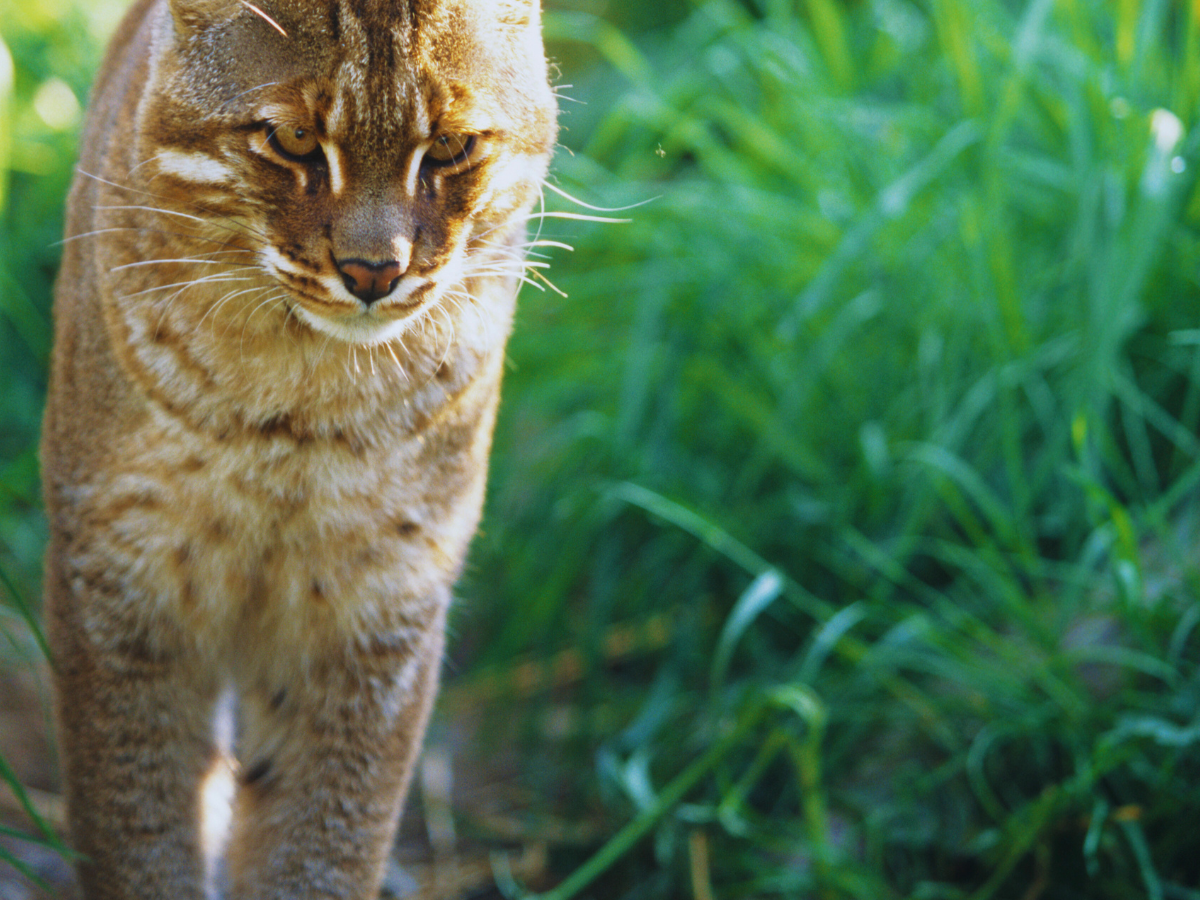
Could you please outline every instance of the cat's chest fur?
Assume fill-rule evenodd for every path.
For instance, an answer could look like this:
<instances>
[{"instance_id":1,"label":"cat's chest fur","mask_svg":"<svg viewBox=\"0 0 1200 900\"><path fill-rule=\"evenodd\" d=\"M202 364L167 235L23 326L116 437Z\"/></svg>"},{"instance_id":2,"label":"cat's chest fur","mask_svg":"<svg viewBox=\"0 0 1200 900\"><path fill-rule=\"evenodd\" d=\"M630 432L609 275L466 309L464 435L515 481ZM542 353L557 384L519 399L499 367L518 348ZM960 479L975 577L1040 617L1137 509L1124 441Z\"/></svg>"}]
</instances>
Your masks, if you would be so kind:
<instances>
[{"instance_id":1,"label":"cat's chest fur","mask_svg":"<svg viewBox=\"0 0 1200 900\"><path fill-rule=\"evenodd\" d=\"M323 643L428 614L421 604L444 604L477 521L503 352L482 331L425 335L425 340L447 342L425 365L401 366L390 352L367 348L330 353L301 334L260 348L261 335L213 346L195 337L205 326L186 322L194 338L185 346L176 344L185 325L166 316L128 315L130 329L158 327L128 344L128 374L155 400L107 452L108 464L91 472L68 491L74 517L107 539L80 542L70 562L80 573L106 567L128 596L142 598L133 617L148 631L161 630L161 621L180 624L187 644L217 664L261 646L286 656L320 649Z\"/></svg>"}]
</instances>

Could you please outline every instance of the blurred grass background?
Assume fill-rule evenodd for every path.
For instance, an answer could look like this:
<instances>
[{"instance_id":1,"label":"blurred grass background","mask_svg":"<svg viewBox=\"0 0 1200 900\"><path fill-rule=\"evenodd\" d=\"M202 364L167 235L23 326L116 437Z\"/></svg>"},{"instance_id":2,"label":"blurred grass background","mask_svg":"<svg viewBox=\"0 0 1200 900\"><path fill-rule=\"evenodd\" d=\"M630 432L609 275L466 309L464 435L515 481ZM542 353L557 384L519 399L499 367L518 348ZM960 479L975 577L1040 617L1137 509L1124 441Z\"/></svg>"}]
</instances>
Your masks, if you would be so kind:
<instances>
[{"instance_id":1,"label":"blurred grass background","mask_svg":"<svg viewBox=\"0 0 1200 900\"><path fill-rule=\"evenodd\" d=\"M554 897L655 898L1200 899L1200 862L1191 828L1200 812L1200 571L1196 563L1200 466L1200 194L1200 3L1183 0L678 0L548 0L547 35L567 100L553 184L596 207L629 207L620 225L550 220L541 235L576 247L554 255L550 278L568 296L525 289L513 340L485 522L460 593L448 684L518 735L527 821L577 821L579 834L553 842L552 868L569 882ZM6 0L0 8L0 540L2 665L20 666L38 654L20 605L36 606L41 541L35 457L62 204L88 81L121 3ZM548 191L553 208L589 213Z\"/></svg>"}]
</instances>

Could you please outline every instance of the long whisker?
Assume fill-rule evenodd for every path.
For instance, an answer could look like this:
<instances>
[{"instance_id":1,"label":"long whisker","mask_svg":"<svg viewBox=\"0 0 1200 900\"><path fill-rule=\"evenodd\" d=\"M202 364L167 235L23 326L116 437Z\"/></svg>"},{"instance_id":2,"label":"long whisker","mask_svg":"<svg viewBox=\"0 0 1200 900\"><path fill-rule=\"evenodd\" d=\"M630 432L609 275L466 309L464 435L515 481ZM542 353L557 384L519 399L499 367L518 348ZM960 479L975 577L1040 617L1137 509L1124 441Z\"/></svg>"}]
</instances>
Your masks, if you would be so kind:
<instances>
[{"instance_id":1,"label":"long whisker","mask_svg":"<svg viewBox=\"0 0 1200 900\"><path fill-rule=\"evenodd\" d=\"M158 214L174 216L195 221L210 227L265 244L267 238L256 230L211 212L200 206L192 204L193 208L206 212L210 212L210 217L207 218L164 208L130 204L132 205L96 205L94 209L117 211L123 210L136 211L145 211ZM198 240L202 238L201 234L197 236Z\"/></svg>"},{"instance_id":2,"label":"long whisker","mask_svg":"<svg viewBox=\"0 0 1200 900\"><path fill-rule=\"evenodd\" d=\"M572 253L575 249L572 245L559 241L542 239L530 242L523 245L526 249L534 247L550 247L562 249Z\"/></svg>"},{"instance_id":3,"label":"long whisker","mask_svg":"<svg viewBox=\"0 0 1200 900\"><path fill-rule=\"evenodd\" d=\"M124 295L128 298L160 290L164 290L174 287L178 287L174 294L164 300L156 301L155 305L158 310L158 317L154 330L157 335L171 307L180 296L190 288L206 284L237 282L244 282L251 279L235 277L227 277L226 273L213 273L213 274L185 282L168 285L160 285L134 294Z\"/></svg>"},{"instance_id":4,"label":"long whisker","mask_svg":"<svg viewBox=\"0 0 1200 900\"><path fill-rule=\"evenodd\" d=\"M236 282L245 282L252 279L241 277L221 277L226 273L214 273L214 275L196 279L168 284L159 285L129 294L121 295L126 299L130 299L159 291L168 290L174 288L185 288L202 284Z\"/></svg>"},{"instance_id":5,"label":"long whisker","mask_svg":"<svg viewBox=\"0 0 1200 900\"><path fill-rule=\"evenodd\" d=\"M263 309L268 309L272 306L280 301L284 298L284 292L280 291L262 299L249 314L243 324L240 336L239 347L239 352L244 363L245 355L245 342L246 332L252 322L253 318Z\"/></svg>"},{"instance_id":6,"label":"long whisker","mask_svg":"<svg viewBox=\"0 0 1200 900\"><path fill-rule=\"evenodd\" d=\"M144 166L161 158L163 154L159 153L145 159L133 166L126 174L127 177L132 175Z\"/></svg>"},{"instance_id":7,"label":"long whisker","mask_svg":"<svg viewBox=\"0 0 1200 900\"><path fill-rule=\"evenodd\" d=\"M661 198L657 196L637 203L615 208L608 208L591 205L577 198L560 188L547 181L543 181L542 185L567 200L583 208L598 212L622 212L638 208L654 202Z\"/></svg>"},{"instance_id":8,"label":"long whisker","mask_svg":"<svg viewBox=\"0 0 1200 900\"><path fill-rule=\"evenodd\" d=\"M491 274L505 275L510 274L516 274L525 270L540 269L547 269L551 267L551 263L539 261L508 259L510 260L484 260L478 265L467 270L471 276Z\"/></svg>"},{"instance_id":9,"label":"long whisker","mask_svg":"<svg viewBox=\"0 0 1200 900\"><path fill-rule=\"evenodd\" d=\"M126 226L118 226L98 229L69 236L54 242L53 246L62 246L76 241L109 233L130 231L151 233L169 237L197 240L230 248L222 252L235 253L253 253L253 250L238 247L234 244L199 235L193 235L182 232L175 232L158 229L150 229L142 227Z\"/></svg>"},{"instance_id":10,"label":"long whisker","mask_svg":"<svg viewBox=\"0 0 1200 900\"><path fill-rule=\"evenodd\" d=\"M552 86L552 94L558 99L581 104L586 106L586 102L569 96L562 92L567 89L573 88L574 84L560 84Z\"/></svg>"},{"instance_id":11,"label":"long whisker","mask_svg":"<svg viewBox=\"0 0 1200 900\"><path fill-rule=\"evenodd\" d=\"M546 198L544 188L545 181L544 179L537 185L538 201L538 207L540 212L544 214L546 211ZM534 236L534 240L538 240L542 239L542 230L545 223L544 218L538 220L537 227Z\"/></svg>"},{"instance_id":12,"label":"long whisker","mask_svg":"<svg viewBox=\"0 0 1200 900\"><path fill-rule=\"evenodd\" d=\"M408 374L398 358L392 345L394 341L387 341L381 345L386 351L394 362L397 370L406 383L408 380Z\"/></svg>"},{"instance_id":13,"label":"long whisker","mask_svg":"<svg viewBox=\"0 0 1200 900\"><path fill-rule=\"evenodd\" d=\"M227 265L226 261L191 258L169 258L144 260L113 267L109 271L114 272L138 267L153 266L161 264L185 263L197 265L206 265L223 266Z\"/></svg>"},{"instance_id":14,"label":"long whisker","mask_svg":"<svg viewBox=\"0 0 1200 900\"><path fill-rule=\"evenodd\" d=\"M199 241L228 248L222 251L213 251L213 256L217 253L229 253L252 254L258 252L251 249L243 248L228 242L201 235L169 231L161 229L151 229L143 227L120 226L100 229L69 236L56 242L51 246L62 246L83 239L109 233L128 231L152 233L168 237Z\"/></svg>"},{"instance_id":15,"label":"long whisker","mask_svg":"<svg viewBox=\"0 0 1200 900\"><path fill-rule=\"evenodd\" d=\"M283 297L282 293L278 292L265 297L251 312L243 328L243 341L245 328L252 324L253 319L262 312L267 311L277 304Z\"/></svg>"},{"instance_id":16,"label":"long whisker","mask_svg":"<svg viewBox=\"0 0 1200 900\"><path fill-rule=\"evenodd\" d=\"M234 223L242 226L242 231L232 228L229 224L231 220L226 216L199 203L192 202L187 204L191 208L209 214L210 218L204 221L219 227L223 226L228 230L241 234L250 234L265 239L266 235L258 229L252 228L242 223ZM113 182L88 172L80 168L76 168L79 174L116 189L166 202L171 202L170 198L134 187ZM150 211L165 212L171 212L158 207L141 207ZM122 208L120 207L96 207L100 208Z\"/></svg>"},{"instance_id":17,"label":"long whisker","mask_svg":"<svg viewBox=\"0 0 1200 900\"><path fill-rule=\"evenodd\" d=\"M215 329L216 317L216 312L228 302L236 297L262 290L257 286L240 290L231 291L222 296L216 303L212 304L199 321L196 326L197 330L202 326L204 321L210 316L213 316L213 326Z\"/></svg>"},{"instance_id":18,"label":"long whisker","mask_svg":"<svg viewBox=\"0 0 1200 900\"><path fill-rule=\"evenodd\" d=\"M561 241L547 240L538 240L524 242L515 249L503 244L492 241L475 238L476 242L486 245L491 251L515 258L526 256L532 247L550 247L573 251L574 247Z\"/></svg>"},{"instance_id":19,"label":"long whisker","mask_svg":"<svg viewBox=\"0 0 1200 900\"><path fill-rule=\"evenodd\" d=\"M237 223L229 224L233 221L224 216L224 222L219 218L206 218L175 210L139 205L96 205L95 210L114 210L144 211L164 215L173 216L198 222L204 225L224 231L237 236L251 239L261 244L266 244L266 238L255 230ZM196 239L203 239L202 235L196 235ZM193 207L205 211L203 207Z\"/></svg>"},{"instance_id":20,"label":"long whisker","mask_svg":"<svg viewBox=\"0 0 1200 900\"><path fill-rule=\"evenodd\" d=\"M470 268L464 271L464 279L491 276L513 277L540 290L544 289L540 285L533 281L525 274L527 270L530 275L535 275L537 268L546 267L546 263L513 262L506 264L501 262L489 263L485 261L481 265Z\"/></svg>"},{"instance_id":21,"label":"long whisker","mask_svg":"<svg viewBox=\"0 0 1200 900\"><path fill-rule=\"evenodd\" d=\"M198 216L173 210L168 210L155 207L136 205L117 205L113 206L103 205L97 205L94 209L101 210L113 210L146 211L150 212L176 216L203 223L208 221Z\"/></svg>"},{"instance_id":22,"label":"long whisker","mask_svg":"<svg viewBox=\"0 0 1200 900\"><path fill-rule=\"evenodd\" d=\"M529 221L545 219L558 219L614 223L630 223L632 219L620 219L602 216L592 216L583 214L560 211L544 211L535 213L531 213L513 221Z\"/></svg>"}]
</instances>

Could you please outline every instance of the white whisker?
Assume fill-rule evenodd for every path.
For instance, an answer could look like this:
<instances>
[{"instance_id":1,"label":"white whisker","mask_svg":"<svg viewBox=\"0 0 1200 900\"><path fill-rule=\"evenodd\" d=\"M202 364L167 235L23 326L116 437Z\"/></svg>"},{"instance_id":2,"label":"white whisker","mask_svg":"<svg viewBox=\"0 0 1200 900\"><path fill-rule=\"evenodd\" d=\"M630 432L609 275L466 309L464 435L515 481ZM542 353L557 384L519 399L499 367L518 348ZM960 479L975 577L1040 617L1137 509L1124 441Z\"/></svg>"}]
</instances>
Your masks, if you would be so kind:
<instances>
[{"instance_id":1,"label":"white whisker","mask_svg":"<svg viewBox=\"0 0 1200 900\"><path fill-rule=\"evenodd\" d=\"M172 215L203 223L207 221L201 217L176 211L139 205L117 205L113 206L103 205L97 205L94 209L101 210L107 210L144 211L168 215Z\"/></svg>"},{"instance_id":2,"label":"white whisker","mask_svg":"<svg viewBox=\"0 0 1200 900\"><path fill-rule=\"evenodd\" d=\"M156 234L167 237L198 241L217 245L228 249L213 252L207 255L228 254L252 254L258 251L240 247L231 243L202 235L153 229L142 227L121 226L99 229L67 237L56 242L51 246L62 246L83 239L109 233L129 231Z\"/></svg>"},{"instance_id":3,"label":"white whisker","mask_svg":"<svg viewBox=\"0 0 1200 900\"><path fill-rule=\"evenodd\" d=\"M159 285L121 296L128 299L164 290L181 287L185 288L205 284L216 283L245 282L252 279L241 277L219 277L225 273L217 273L213 276L168 284Z\"/></svg>"},{"instance_id":4,"label":"white whisker","mask_svg":"<svg viewBox=\"0 0 1200 900\"><path fill-rule=\"evenodd\" d=\"M162 264L181 263L185 263L197 265L211 265L222 266L227 264L223 261L213 260L204 260L192 258L166 258L160 259L145 260L113 267L108 271L113 272L139 267L150 266Z\"/></svg>"},{"instance_id":5,"label":"white whisker","mask_svg":"<svg viewBox=\"0 0 1200 900\"><path fill-rule=\"evenodd\" d=\"M266 243L265 236L254 229L213 213L207 218L164 208L139 205L98 205L93 208L98 210L121 211L145 211L168 216L174 216L195 221L207 226L261 243ZM216 241L201 235L195 235L193 239ZM204 207L192 204L193 208L208 212Z\"/></svg>"},{"instance_id":6,"label":"white whisker","mask_svg":"<svg viewBox=\"0 0 1200 900\"><path fill-rule=\"evenodd\" d=\"M608 208L591 205L577 198L547 181L543 181L542 185L562 197L583 208L598 212L622 212L638 208L654 202L661 198L656 196L627 206L612 208Z\"/></svg>"},{"instance_id":7,"label":"white whisker","mask_svg":"<svg viewBox=\"0 0 1200 900\"><path fill-rule=\"evenodd\" d=\"M239 352L244 365L245 357L245 342L246 332L253 320L260 310L267 309L283 299L284 293L281 291L274 294L269 295L261 300L248 315L245 320L240 334L239 345ZM229 325L226 325L227 332Z\"/></svg>"},{"instance_id":8,"label":"white whisker","mask_svg":"<svg viewBox=\"0 0 1200 900\"><path fill-rule=\"evenodd\" d=\"M267 236L259 229L252 228L242 223L234 222L227 216L210 209L199 203L188 203L191 208L209 214L210 218L206 219L194 217L189 217L234 233L255 237L265 240ZM166 202L169 198L142 189L116 183L88 172L80 168L76 168L79 174L103 184L131 194L139 195ZM173 215L174 211L156 207L138 207L134 206L122 207L97 206L96 209L143 209L147 211ZM231 227L236 224L239 228Z\"/></svg>"},{"instance_id":9,"label":"white whisker","mask_svg":"<svg viewBox=\"0 0 1200 900\"><path fill-rule=\"evenodd\" d=\"M213 326L215 330L216 318L216 312L223 306L233 298L258 291L261 289L257 286L240 290L231 291L222 296L219 300L212 304L202 317L197 324L197 330L203 325L203 323L209 316L213 316Z\"/></svg>"},{"instance_id":10,"label":"white whisker","mask_svg":"<svg viewBox=\"0 0 1200 900\"><path fill-rule=\"evenodd\" d=\"M393 341L388 341L382 345L388 352L395 364L398 371L406 383L408 380L408 373L398 358L392 345ZM395 342L400 342L397 338Z\"/></svg>"},{"instance_id":11,"label":"white whisker","mask_svg":"<svg viewBox=\"0 0 1200 900\"><path fill-rule=\"evenodd\" d=\"M530 273L536 278L543 282L550 290L564 298L568 297L567 293L563 291L541 273L541 272L535 271Z\"/></svg>"},{"instance_id":12,"label":"white whisker","mask_svg":"<svg viewBox=\"0 0 1200 900\"><path fill-rule=\"evenodd\" d=\"M550 247L562 249L572 253L575 249L572 245L559 241L544 239L530 242L524 245L525 248L540 247Z\"/></svg>"},{"instance_id":13,"label":"white whisker","mask_svg":"<svg viewBox=\"0 0 1200 900\"><path fill-rule=\"evenodd\" d=\"M630 223L632 219L623 219L601 216L597 216L559 211L545 211L537 213L531 213L516 221L531 221L537 219L562 219L566 220L617 223Z\"/></svg>"}]
</instances>

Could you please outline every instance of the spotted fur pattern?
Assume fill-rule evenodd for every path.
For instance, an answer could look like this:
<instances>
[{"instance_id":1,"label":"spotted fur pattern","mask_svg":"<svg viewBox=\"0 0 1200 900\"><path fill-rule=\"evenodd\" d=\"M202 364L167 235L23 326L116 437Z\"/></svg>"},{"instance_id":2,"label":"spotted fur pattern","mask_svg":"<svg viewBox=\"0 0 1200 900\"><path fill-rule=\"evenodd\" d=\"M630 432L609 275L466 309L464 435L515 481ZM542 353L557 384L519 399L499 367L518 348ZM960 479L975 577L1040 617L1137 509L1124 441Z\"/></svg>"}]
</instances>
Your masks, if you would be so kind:
<instances>
[{"instance_id":1,"label":"spotted fur pattern","mask_svg":"<svg viewBox=\"0 0 1200 900\"><path fill-rule=\"evenodd\" d=\"M70 823L86 900L109 898L361 898L374 898L436 685L447 604L480 513L490 440L515 292L526 275L527 233L556 134L536 0L140 0L119 29L96 85L68 213L66 249L55 302L56 337L41 459L51 534L46 571L46 615L54 653L60 735ZM236 702L236 786L222 889L214 883L214 850L202 841L202 787L225 757L214 723L229 696Z\"/></svg>"}]
</instances>

